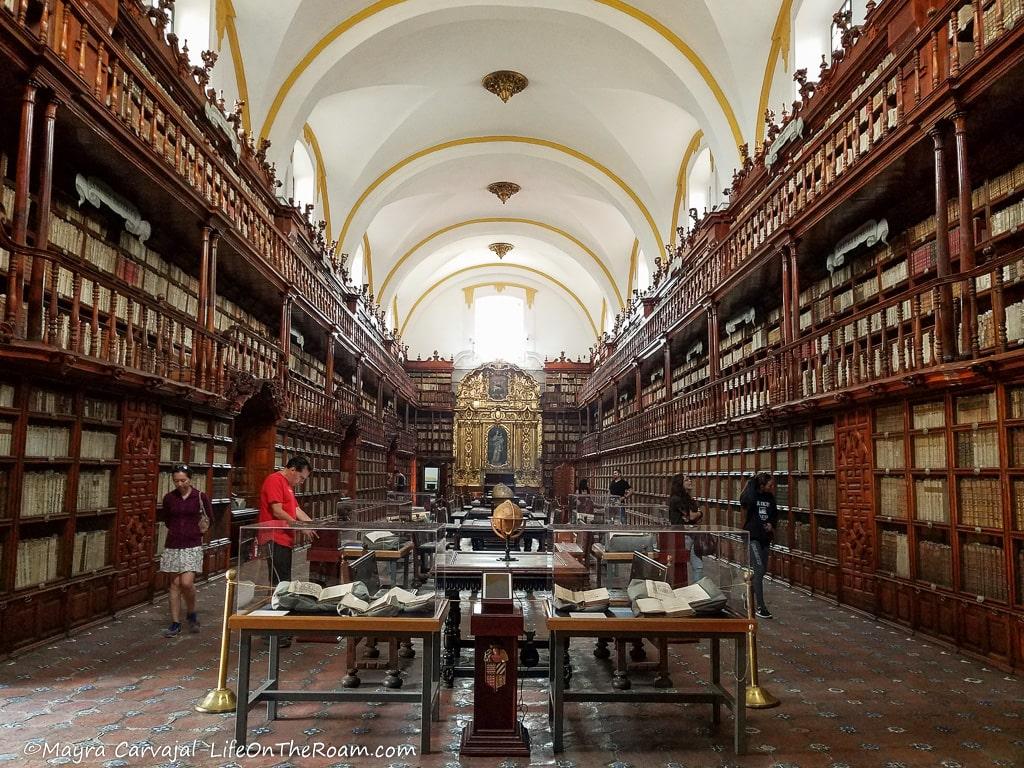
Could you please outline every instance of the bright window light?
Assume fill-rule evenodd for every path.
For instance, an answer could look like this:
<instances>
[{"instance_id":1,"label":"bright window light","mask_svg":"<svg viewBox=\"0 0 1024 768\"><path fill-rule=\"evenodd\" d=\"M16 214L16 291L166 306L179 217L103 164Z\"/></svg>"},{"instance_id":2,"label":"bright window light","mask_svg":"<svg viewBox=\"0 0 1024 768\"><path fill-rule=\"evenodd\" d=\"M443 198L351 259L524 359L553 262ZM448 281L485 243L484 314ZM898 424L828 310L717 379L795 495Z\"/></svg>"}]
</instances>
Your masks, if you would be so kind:
<instances>
[{"instance_id":1,"label":"bright window light","mask_svg":"<svg viewBox=\"0 0 1024 768\"><path fill-rule=\"evenodd\" d=\"M524 303L521 298L493 295L480 298L475 301L474 336L474 349L479 359L485 362L500 360L512 363L521 363L525 357Z\"/></svg>"}]
</instances>

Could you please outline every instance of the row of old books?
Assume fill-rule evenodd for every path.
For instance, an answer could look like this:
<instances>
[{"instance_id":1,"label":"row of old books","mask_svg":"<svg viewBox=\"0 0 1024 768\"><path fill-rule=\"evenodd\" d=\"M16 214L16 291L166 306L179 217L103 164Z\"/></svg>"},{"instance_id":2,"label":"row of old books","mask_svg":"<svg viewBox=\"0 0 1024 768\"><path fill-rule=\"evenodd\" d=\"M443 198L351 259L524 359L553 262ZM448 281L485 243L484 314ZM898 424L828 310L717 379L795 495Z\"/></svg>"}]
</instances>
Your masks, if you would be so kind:
<instances>
[{"instance_id":1,"label":"row of old books","mask_svg":"<svg viewBox=\"0 0 1024 768\"><path fill-rule=\"evenodd\" d=\"M961 568L962 590L967 593L1004 601L1006 600L1008 587L1003 547L975 542L963 544Z\"/></svg>"},{"instance_id":2,"label":"row of old books","mask_svg":"<svg viewBox=\"0 0 1024 768\"><path fill-rule=\"evenodd\" d=\"M107 508L111 506L111 491L113 474L113 470L82 470L79 475L77 494L77 509L81 511Z\"/></svg>"},{"instance_id":3,"label":"row of old books","mask_svg":"<svg viewBox=\"0 0 1024 768\"><path fill-rule=\"evenodd\" d=\"M15 590L55 580L59 565L60 541L58 535L52 535L47 537L27 539L18 541L15 580Z\"/></svg>"},{"instance_id":4,"label":"row of old books","mask_svg":"<svg viewBox=\"0 0 1024 768\"><path fill-rule=\"evenodd\" d=\"M989 467L998 467L1000 462L999 455L998 435L995 429L979 429L956 433L957 466L964 468Z\"/></svg>"},{"instance_id":5,"label":"row of old books","mask_svg":"<svg viewBox=\"0 0 1024 768\"><path fill-rule=\"evenodd\" d=\"M883 528L881 532L881 542L879 552L879 569L901 578L910 579L909 542L907 534Z\"/></svg>"},{"instance_id":6,"label":"row of old books","mask_svg":"<svg viewBox=\"0 0 1024 768\"><path fill-rule=\"evenodd\" d=\"M14 408L14 403L15 389L14 385L6 383L0 383L0 407L7 408Z\"/></svg>"},{"instance_id":7,"label":"row of old books","mask_svg":"<svg viewBox=\"0 0 1024 768\"><path fill-rule=\"evenodd\" d=\"M115 401L110 401L96 398L86 397L83 401L82 417L99 421L117 421L119 418L119 404Z\"/></svg>"},{"instance_id":8,"label":"row of old books","mask_svg":"<svg viewBox=\"0 0 1024 768\"><path fill-rule=\"evenodd\" d=\"M103 530L95 531L81 531L75 533L72 567L72 575L92 572L104 568L107 564L107 531Z\"/></svg>"},{"instance_id":9,"label":"row of old books","mask_svg":"<svg viewBox=\"0 0 1024 768\"><path fill-rule=\"evenodd\" d=\"M32 388L29 393L28 400L28 410L32 412L53 415L72 415L74 411L74 403L73 396L69 393L36 388Z\"/></svg>"},{"instance_id":10,"label":"row of old books","mask_svg":"<svg viewBox=\"0 0 1024 768\"><path fill-rule=\"evenodd\" d=\"M945 479L938 479L926 478L914 480L914 487L916 514L915 518L920 521L946 524L949 523L949 498L947 484Z\"/></svg>"},{"instance_id":11,"label":"row of old books","mask_svg":"<svg viewBox=\"0 0 1024 768\"><path fill-rule=\"evenodd\" d=\"M896 469L901 469L905 466L904 441L902 436L875 438L875 466L879 469L887 470Z\"/></svg>"},{"instance_id":12,"label":"row of old books","mask_svg":"<svg viewBox=\"0 0 1024 768\"><path fill-rule=\"evenodd\" d=\"M810 552L812 548L812 536L810 523L802 522L798 520L794 522L794 535L795 533L794 545L795 549Z\"/></svg>"},{"instance_id":13,"label":"row of old books","mask_svg":"<svg viewBox=\"0 0 1024 768\"><path fill-rule=\"evenodd\" d=\"M955 398L955 420L957 424L975 424L996 420L996 401L994 391L971 395L966 395Z\"/></svg>"},{"instance_id":14,"label":"row of old books","mask_svg":"<svg viewBox=\"0 0 1024 768\"><path fill-rule=\"evenodd\" d=\"M0 456L10 456L12 452L15 423L12 419L0 419Z\"/></svg>"},{"instance_id":15,"label":"row of old books","mask_svg":"<svg viewBox=\"0 0 1024 768\"><path fill-rule=\"evenodd\" d=\"M903 519L907 518L907 506L906 483L902 477L880 477L879 482L879 495L878 514L884 517Z\"/></svg>"},{"instance_id":16,"label":"row of old books","mask_svg":"<svg viewBox=\"0 0 1024 768\"><path fill-rule=\"evenodd\" d=\"M947 544L929 540L923 540L918 542L918 580L950 588L953 586L952 573L952 548Z\"/></svg>"},{"instance_id":17,"label":"row of old books","mask_svg":"<svg viewBox=\"0 0 1024 768\"><path fill-rule=\"evenodd\" d=\"M71 430L67 427L53 427L31 424L25 429L25 455L33 457L50 457L69 456L71 452Z\"/></svg>"},{"instance_id":18,"label":"row of old books","mask_svg":"<svg viewBox=\"0 0 1024 768\"><path fill-rule=\"evenodd\" d=\"M21 518L44 517L62 514L64 509L64 505L67 482L67 472L52 470L25 472L22 477Z\"/></svg>"},{"instance_id":19,"label":"row of old books","mask_svg":"<svg viewBox=\"0 0 1024 768\"><path fill-rule=\"evenodd\" d=\"M1002 489L999 480L994 478L965 478L959 479L959 511L961 524L985 528L1003 528Z\"/></svg>"},{"instance_id":20,"label":"row of old books","mask_svg":"<svg viewBox=\"0 0 1024 768\"><path fill-rule=\"evenodd\" d=\"M924 435L915 435L912 439L913 443L914 467L922 469L938 469L947 467L946 442L946 436L944 432L934 432Z\"/></svg>"},{"instance_id":21,"label":"row of old books","mask_svg":"<svg viewBox=\"0 0 1024 768\"><path fill-rule=\"evenodd\" d=\"M1024 531L1024 480L1015 479L1013 482L1013 491L1014 529L1018 531Z\"/></svg>"},{"instance_id":22,"label":"row of old books","mask_svg":"<svg viewBox=\"0 0 1024 768\"><path fill-rule=\"evenodd\" d=\"M117 432L108 431L82 430L79 456L84 459L112 460L117 458L117 442L119 436Z\"/></svg>"}]
</instances>

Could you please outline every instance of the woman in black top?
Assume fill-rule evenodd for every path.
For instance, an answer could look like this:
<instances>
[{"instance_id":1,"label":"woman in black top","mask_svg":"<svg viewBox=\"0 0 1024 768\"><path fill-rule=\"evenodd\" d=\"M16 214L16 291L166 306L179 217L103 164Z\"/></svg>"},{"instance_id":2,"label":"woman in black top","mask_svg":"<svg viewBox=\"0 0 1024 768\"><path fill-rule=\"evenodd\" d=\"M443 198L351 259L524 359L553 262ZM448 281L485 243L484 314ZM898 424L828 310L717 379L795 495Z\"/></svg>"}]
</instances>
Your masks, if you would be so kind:
<instances>
[{"instance_id":1,"label":"woman in black top","mask_svg":"<svg viewBox=\"0 0 1024 768\"><path fill-rule=\"evenodd\" d=\"M668 505L668 513L670 525L696 525L700 523L704 514L691 494L692 486L688 477L681 473L672 477ZM689 553L689 569L690 583L694 583L703 577L703 561L701 556L694 551L696 538L688 534L685 538L686 549Z\"/></svg>"},{"instance_id":2,"label":"woman in black top","mask_svg":"<svg viewBox=\"0 0 1024 768\"><path fill-rule=\"evenodd\" d=\"M756 608L756 615L760 618L773 618L765 604L763 590L763 577L767 571L770 549L778 519L778 512L774 495L774 479L769 473L758 473L750 479L740 498L740 502L746 514L744 528L750 533L750 553Z\"/></svg>"}]
</instances>

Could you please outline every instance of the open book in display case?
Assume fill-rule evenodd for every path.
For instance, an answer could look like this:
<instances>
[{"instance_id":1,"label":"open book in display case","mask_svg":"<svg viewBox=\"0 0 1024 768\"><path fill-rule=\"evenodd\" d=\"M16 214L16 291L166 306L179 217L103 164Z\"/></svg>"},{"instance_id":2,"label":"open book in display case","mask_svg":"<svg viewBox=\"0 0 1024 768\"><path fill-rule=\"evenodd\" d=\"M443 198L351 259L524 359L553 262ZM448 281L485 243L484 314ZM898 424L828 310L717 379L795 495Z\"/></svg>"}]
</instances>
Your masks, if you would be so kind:
<instances>
[{"instance_id":1,"label":"open book in display case","mask_svg":"<svg viewBox=\"0 0 1024 768\"><path fill-rule=\"evenodd\" d=\"M583 577L560 560L553 560L549 592L552 611L561 616L603 615L608 618L671 617L747 616L747 584L744 576L749 568L749 534L743 530L720 526L673 526L665 524L636 525L628 524L553 526L555 555L568 554L580 565ZM647 509L643 515L649 519L656 517ZM701 557L694 555L694 544Z\"/></svg>"},{"instance_id":2,"label":"open book in display case","mask_svg":"<svg viewBox=\"0 0 1024 768\"><path fill-rule=\"evenodd\" d=\"M442 607L434 573L436 560L444 554L443 530L431 522L412 523L384 519L368 522L263 523L240 527L239 533L235 614L283 615L325 615L363 617L431 616Z\"/></svg>"}]
</instances>

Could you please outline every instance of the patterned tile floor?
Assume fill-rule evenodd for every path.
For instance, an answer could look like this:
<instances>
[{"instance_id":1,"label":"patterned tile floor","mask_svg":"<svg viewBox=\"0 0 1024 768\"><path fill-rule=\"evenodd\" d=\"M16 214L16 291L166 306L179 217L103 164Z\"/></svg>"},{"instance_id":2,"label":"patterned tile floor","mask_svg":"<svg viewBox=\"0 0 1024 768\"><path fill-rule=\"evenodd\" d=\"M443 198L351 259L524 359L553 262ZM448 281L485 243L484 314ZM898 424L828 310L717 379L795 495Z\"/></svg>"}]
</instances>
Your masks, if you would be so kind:
<instances>
[{"instance_id":1,"label":"patterned tile floor","mask_svg":"<svg viewBox=\"0 0 1024 768\"><path fill-rule=\"evenodd\" d=\"M0 664L0 762L19 766L80 765L114 768L139 766L251 768L333 766L512 768L529 765L583 768L588 766L694 768L701 766L837 768L1024 766L1024 679L1008 675L921 639L784 587L769 585L768 598L778 618L764 623L759 644L763 684L784 701L778 709L748 712L750 754L736 758L730 751L728 714L718 735L711 734L709 706L567 704L566 752L553 756L546 717L545 684L529 679L523 686L525 721L534 742L532 759L458 759L460 727L471 714L470 680L458 680L455 690L442 693L443 721L435 726L432 755L396 752L418 746L418 706L298 703L282 706L280 720L266 724L261 706L250 714L251 735L266 754L232 755L233 716L196 714L191 707L215 683L218 646L214 617L218 616L224 582L218 580L200 588L200 612L206 623L202 633L165 640L159 635L166 623L166 604L142 607L105 624ZM293 687L339 678L344 674L342 650L333 644L295 644L283 659L285 683ZM677 685L707 666L705 645L673 645ZM594 660L586 643L573 644L580 665L573 685L586 685L610 676L608 666ZM261 669L266 651L261 649L253 670ZM364 686L384 673L366 672ZM634 686L649 684L649 678L635 676ZM369 755L355 753L364 745Z\"/></svg>"}]
</instances>

